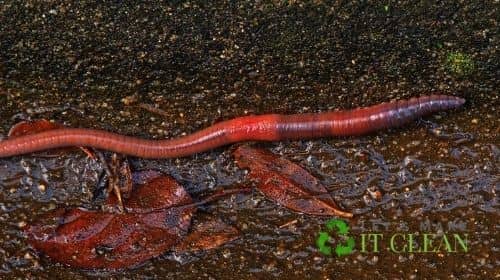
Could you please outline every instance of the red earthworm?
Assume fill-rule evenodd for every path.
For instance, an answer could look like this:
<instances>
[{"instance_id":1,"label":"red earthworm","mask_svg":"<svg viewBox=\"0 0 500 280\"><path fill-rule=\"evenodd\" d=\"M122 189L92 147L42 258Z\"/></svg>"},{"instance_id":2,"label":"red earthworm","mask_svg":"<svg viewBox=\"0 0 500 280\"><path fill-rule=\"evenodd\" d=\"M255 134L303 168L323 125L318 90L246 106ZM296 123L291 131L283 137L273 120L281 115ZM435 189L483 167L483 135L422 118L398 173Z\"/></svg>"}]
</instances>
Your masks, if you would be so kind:
<instances>
[{"instance_id":1,"label":"red earthworm","mask_svg":"<svg viewBox=\"0 0 500 280\"><path fill-rule=\"evenodd\" d=\"M286 139L306 139L331 136L345 136L366 134L380 129L400 126L422 116L443 110L457 108L463 104L466 100L457 97L442 95L432 95L423 97L380 104L373 106L344 111L287 115L272 114L240 117L218 123L189 135L169 140L150 140L121 135L100 130L73 128L63 128L45 131L39 133L12 138L0 142L0 157L7 157L50 149L71 146L88 146L143 158L169 158L186 156L201 152L232 143L244 141L278 141Z\"/></svg>"}]
</instances>

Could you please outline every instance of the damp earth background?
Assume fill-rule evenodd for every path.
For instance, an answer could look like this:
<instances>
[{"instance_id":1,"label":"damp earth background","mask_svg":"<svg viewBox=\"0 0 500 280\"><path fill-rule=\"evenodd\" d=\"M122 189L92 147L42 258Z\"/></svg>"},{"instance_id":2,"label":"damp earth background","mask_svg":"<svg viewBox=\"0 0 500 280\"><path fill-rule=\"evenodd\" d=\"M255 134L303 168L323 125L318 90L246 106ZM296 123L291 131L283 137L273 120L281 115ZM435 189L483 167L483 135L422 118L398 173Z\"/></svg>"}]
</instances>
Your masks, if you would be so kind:
<instances>
[{"instance_id":1,"label":"damp earth background","mask_svg":"<svg viewBox=\"0 0 500 280\"><path fill-rule=\"evenodd\" d=\"M249 114L316 112L372 105L393 99L403 99L438 92L463 97L468 101L461 110L440 113L399 129L393 129L362 137L256 144L294 161L320 179L343 208L357 214L349 223L353 236L371 232L393 233L402 232L468 233L470 250L466 253L355 253L342 258L322 256L313 243L328 218L301 215L277 206L257 192L234 196L203 207L203 214L217 216L241 230L240 239L212 251L183 255L164 254L135 269L112 273L78 270L54 263L29 248L20 228L56 206L96 208L92 195L102 166L77 151L56 157L22 156L0 160L0 278L84 279L92 277L112 278L241 279L315 279L358 278L424 279L439 278L484 279L499 277L499 162L499 53L498 0L474 3L440 2L436 4L415 3L411 1L350 3L346 1L244 1L207 3L203 1L97 4L92 1L67 2L1 1L0 9L0 135L7 135L9 128L19 120L45 118L74 127L96 128L148 138L169 138L192 132L221 120ZM235 145L184 158L163 160L130 159L134 170L157 169L174 177L195 197L220 189L252 184L237 167L231 154ZM141 108L138 104L150 104L162 110L162 115ZM377 188L383 193L379 201L371 195Z\"/></svg>"}]
</instances>

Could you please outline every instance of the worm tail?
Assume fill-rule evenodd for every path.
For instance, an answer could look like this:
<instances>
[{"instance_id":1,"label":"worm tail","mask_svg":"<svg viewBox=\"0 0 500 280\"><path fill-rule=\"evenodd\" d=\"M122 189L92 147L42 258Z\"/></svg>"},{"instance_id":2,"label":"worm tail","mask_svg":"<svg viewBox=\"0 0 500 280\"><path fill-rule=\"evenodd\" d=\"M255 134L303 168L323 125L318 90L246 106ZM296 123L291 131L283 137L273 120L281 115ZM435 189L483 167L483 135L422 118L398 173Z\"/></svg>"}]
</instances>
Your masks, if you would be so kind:
<instances>
[{"instance_id":1,"label":"worm tail","mask_svg":"<svg viewBox=\"0 0 500 280\"><path fill-rule=\"evenodd\" d=\"M443 95L433 95L417 98L413 98L408 100L404 100L388 103L384 103L371 107L351 111L353 115L358 116L357 121L350 122L351 130L363 133L385 128L398 127L410 122L420 117L425 116L440 111L452 109L460 107L465 101L464 99L456 97Z\"/></svg>"},{"instance_id":2,"label":"worm tail","mask_svg":"<svg viewBox=\"0 0 500 280\"><path fill-rule=\"evenodd\" d=\"M401 126L420 117L436 112L449 109L457 108L463 104L465 100L457 97L442 95L433 95L410 99L384 103L374 106L359 108L353 110L312 114L280 115L275 128L277 136L272 140L291 139L312 138L334 136L345 136L360 135L370 133L382 129Z\"/></svg>"}]
</instances>

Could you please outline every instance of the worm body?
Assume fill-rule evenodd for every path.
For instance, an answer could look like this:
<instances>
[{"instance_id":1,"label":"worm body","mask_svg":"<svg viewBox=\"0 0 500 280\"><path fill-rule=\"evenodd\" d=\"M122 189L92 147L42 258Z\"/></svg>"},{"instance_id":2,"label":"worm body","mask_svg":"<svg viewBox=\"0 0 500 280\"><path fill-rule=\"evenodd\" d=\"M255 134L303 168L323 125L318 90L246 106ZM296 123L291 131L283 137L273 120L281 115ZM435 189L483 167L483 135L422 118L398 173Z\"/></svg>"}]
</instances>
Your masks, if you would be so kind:
<instances>
[{"instance_id":1,"label":"worm body","mask_svg":"<svg viewBox=\"0 0 500 280\"><path fill-rule=\"evenodd\" d=\"M49 149L72 146L86 146L144 158L169 158L186 156L201 152L232 143L244 141L278 141L288 139L307 139L331 136L341 136L360 135L391 127L397 127L423 116L442 110L457 108L463 104L466 100L457 97L442 95L432 95L413 99L384 103L373 106L344 111L288 115L273 114L241 117L218 123L189 135L169 140L150 140L116 134L100 130L73 128L63 128L45 131L39 133L12 138L0 142L0 157L7 157Z\"/></svg>"}]
</instances>

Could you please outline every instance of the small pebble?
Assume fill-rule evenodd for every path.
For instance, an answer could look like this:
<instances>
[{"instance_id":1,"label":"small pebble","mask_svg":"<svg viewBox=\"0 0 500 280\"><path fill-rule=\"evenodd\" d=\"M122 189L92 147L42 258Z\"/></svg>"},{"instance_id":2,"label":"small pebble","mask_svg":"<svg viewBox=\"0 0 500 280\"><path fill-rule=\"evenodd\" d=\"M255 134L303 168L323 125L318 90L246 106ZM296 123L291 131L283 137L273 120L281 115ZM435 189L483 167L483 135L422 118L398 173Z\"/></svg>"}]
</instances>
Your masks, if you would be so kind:
<instances>
[{"instance_id":1,"label":"small pebble","mask_svg":"<svg viewBox=\"0 0 500 280\"><path fill-rule=\"evenodd\" d=\"M128 96L122 99L121 101L123 104L128 106L133 104L137 102L138 98L136 95L132 95Z\"/></svg>"},{"instance_id":2,"label":"small pebble","mask_svg":"<svg viewBox=\"0 0 500 280\"><path fill-rule=\"evenodd\" d=\"M231 251L227 249L225 250L224 250L222 254L224 258L229 258L231 255Z\"/></svg>"},{"instance_id":3,"label":"small pebble","mask_svg":"<svg viewBox=\"0 0 500 280\"><path fill-rule=\"evenodd\" d=\"M24 259L29 260L31 260L33 258L31 254L28 252L24 255Z\"/></svg>"}]
</instances>

